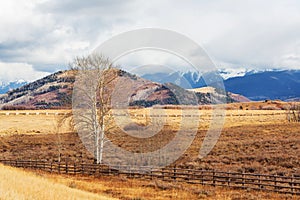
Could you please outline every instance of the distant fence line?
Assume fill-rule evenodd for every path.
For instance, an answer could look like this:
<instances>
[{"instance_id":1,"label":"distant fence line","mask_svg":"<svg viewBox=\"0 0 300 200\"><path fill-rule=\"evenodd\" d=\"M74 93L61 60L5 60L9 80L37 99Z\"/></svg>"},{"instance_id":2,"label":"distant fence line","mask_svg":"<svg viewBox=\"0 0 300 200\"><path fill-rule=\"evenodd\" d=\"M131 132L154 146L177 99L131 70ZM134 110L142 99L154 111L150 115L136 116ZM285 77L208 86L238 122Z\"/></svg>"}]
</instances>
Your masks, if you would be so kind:
<instances>
[{"instance_id":1,"label":"distant fence line","mask_svg":"<svg viewBox=\"0 0 300 200\"><path fill-rule=\"evenodd\" d=\"M27 168L41 170L52 173L76 175L91 175L96 177L106 175L123 175L130 178L139 178L148 180L157 179L167 181L185 182L185 183L205 185L230 187L244 189L249 189L267 191L290 194L296 195L300 195L300 177L257 174L232 172L225 172L209 170L201 170L177 168L164 168L166 169L152 168L148 166L137 168L133 168L129 166L115 166L111 168L107 166L94 164L72 163L51 162L43 161L35 161L31 160L27 161L21 160L0 160L3 164L15 167Z\"/></svg>"},{"instance_id":2,"label":"distant fence line","mask_svg":"<svg viewBox=\"0 0 300 200\"><path fill-rule=\"evenodd\" d=\"M234 117L253 116L264 116L287 115L287 113L279 112L273 112L271 113L246 113L230 114L222 115L218 114L214 115L210 114L196 115L182 115L174 114L154 115L136 114L110 114L110 116L119 116L140 117L168 117L172 118L177 117L199 117L199 118L204 116L207 117ZM12 115L16 116L17 115L28 115L26 116L33 115L47 115L45 116L52 115L66 115L66 112L0 112L0 115L4 115L8 116Z\"/></svg>"}]
</instances>

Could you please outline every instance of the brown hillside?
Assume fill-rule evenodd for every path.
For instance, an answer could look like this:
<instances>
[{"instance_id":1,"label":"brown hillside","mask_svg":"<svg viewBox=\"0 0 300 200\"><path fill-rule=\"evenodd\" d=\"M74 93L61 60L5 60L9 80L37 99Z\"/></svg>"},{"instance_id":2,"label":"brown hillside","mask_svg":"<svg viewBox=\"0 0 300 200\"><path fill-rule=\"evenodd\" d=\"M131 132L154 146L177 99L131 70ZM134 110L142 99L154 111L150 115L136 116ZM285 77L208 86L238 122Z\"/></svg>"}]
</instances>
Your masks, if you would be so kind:
<instances>
[{"instance_id":1,"label":"brown hillside","mask_svg":"<svg viewBox=\"0 0 300 200\"><path fill-rule=\"evenodd\" d=\"M164 84L156 83L118 69L117 73L118 77L114 82L107 86L109 92L113 92L115 100L127 106L148 107L155 105L199 105L224 102L236 102L229 94L221 94L216 91L213 93L189 91L182 88L174 84L170 83ZM66 71L60 71L11 91L5 94L0 96L0 109L6 110L23 109L67 109L71 108L73 85L76 79L77 72L74 70L70 70Z\"/></svg>"}]
</instances>

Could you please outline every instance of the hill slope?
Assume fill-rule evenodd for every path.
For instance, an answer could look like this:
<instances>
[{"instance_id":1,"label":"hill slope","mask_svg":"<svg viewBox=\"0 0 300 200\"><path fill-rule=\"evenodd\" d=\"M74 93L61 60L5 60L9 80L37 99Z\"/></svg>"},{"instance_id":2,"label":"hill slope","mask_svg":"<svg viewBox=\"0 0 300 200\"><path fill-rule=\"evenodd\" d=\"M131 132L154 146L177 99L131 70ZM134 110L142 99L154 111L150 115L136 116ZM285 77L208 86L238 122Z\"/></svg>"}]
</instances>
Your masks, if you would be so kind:
<instances>
[{"instance_id":1,"label":"hill slope","mask_svg":"<svg viewBox=\"0 0 300 200\"><path fill-rule=\"evenodd\" d=\"M71 101L71 97L73 85L73 83L75 80L75 75L74 71L60 71L55 73L38 80L15 89L8 92L0 96L0 107L7 106L5 107L13 106L17 108L37 109L56 108L61 108L68 107Z\"/></svg>"},{"instance_id":2,"label":"hill slope","mask_svg":"<svg viewBox=\"0 0 300 200\"><path fill-rule=\"evenodd\" d=\"M230 92L242 95L252 100L278 99L286 101L292 100L296 101L300 99L300 70L271 71L263 71L259 72L251 70L249 71L246 70L235 74L236 77L231 77L232 74L227 74L230 78L224 80L225 89ZM188 89L195 88L204 87L208 86L203 79L204 78L199 77L196 73L188 72L181 74L175 72L170 74L166 73L148 74L143 75L144 78L161 83L174 82L181 87ZM236 100L247 101L244 97L237 97ZM220 74L224 73L228 73L225 71L221 71ZM232 97L236 97L234 94Z\"/></svg>"},{"instance_id":3,"label":"hill slope","mask_svg":"<svg viewBox=\"0 0 300 200\"><path fill-rule=\"evenodd\" d=\"M160 84L162 83L153 82L118 69L117 77L118 89L118 93L120 101L126 101L127 105L132 106L136 106L149 107L157 104L164 105L168 104L177 105L194 105L203 104L220 103L225 101L230 102L236 102L229 93L221 94L220 91L208 92L199 92L189 91L178 86L172 83ZM74 71L62 71L52 74L34 82L25 85L21 87L8 92L6 94L0 95L0 108L5 109L54 109L71 108L73 86L77 72L73 70ZM113 85L108 87L115 89Z\"/></svg>"}]
</instances>

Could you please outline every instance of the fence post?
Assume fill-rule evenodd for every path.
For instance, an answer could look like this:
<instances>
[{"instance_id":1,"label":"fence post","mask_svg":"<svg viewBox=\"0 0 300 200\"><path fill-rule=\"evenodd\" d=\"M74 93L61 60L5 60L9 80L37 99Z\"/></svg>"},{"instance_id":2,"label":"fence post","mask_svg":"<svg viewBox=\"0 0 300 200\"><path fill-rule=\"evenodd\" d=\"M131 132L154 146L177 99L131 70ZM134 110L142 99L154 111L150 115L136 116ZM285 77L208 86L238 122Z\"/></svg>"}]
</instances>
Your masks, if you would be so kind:
<instances>
[{"instance_id":1,"label":"fence post","mask_svg":"<svg viewBox=\"0 0 300 200\"><path fill-rule=\"evenodd\" d=\"M129 168L129 177L132 178L132 173L130 165Z\"/></svg>"},{"instance_id":2,"label":"fence post","mask_svg":"<svg viewBox=\"0 0 300 200\"><path fill-rule=\"evenodd\" d=\"M215 186L216 181L215 178L215 171L213 171L213 177L212 175L213 183L214 188Z\"/></svg>"},{"instance_id":3,"label":"fence post","mask_svg":"<svg viewBox=\"0 0 300 200\"><path fill-rule=\"evenodd\" d=\"M242 172L242 185L244 188L245 184L245 172Z\"/></svg>"},{"instance_id":4,"label":"fence post","mask_svg":"<svg viewBox=\"0 0 300 200\"><path fill-rule=\"evenodd\" d=\"M291 191L293 195L294 193L294 173L291 178Z\"/></svg>"},{"instance_id":5,"label":"fence post","mask_svg":"<svg viewBox=\"0 0 300 200\"><path fill-rule=\"evenodd\" d=\"M176 180L176 167L174 167L173 179Z\"/></svg>"},{"instance_id":6,"label":"fence post","mask_svg":"<svg viewBox=\"0 0 300 200\"><path fill-rule=\"evenodd\" d=\"M60 161L58 164L58 172L60 175Z\"/></svg>"},{"instance_id":7,"label":"fence post","mask_svg":"<svg viewBox=\"0 0 300 200\"><path fill-rule=\"evenodd\" d=\"M190 179L189 177L190 181L192 181L193 183L195 176L195 172L196 171L192 170L190 172Z\"/></svg>"},{"instance_id":8,"label":"fence post","mask_svg":"<svg viewBox=\"0 0 300 200\"><path fill-rule=\"evenodd\" d=\"M275 174L274 176L274 189L276 192L277 188L277 179Z\"/></svg>"},{"instance_id":9,"label":"fence post","mask_svg":"<svg viewBox=\"0 0 300 200\"><path fill-rule=\"evenodd\" d=\"M230 170L227 174L227 178L228 186L230 186L230 180L231 182L230 178L230 174L231 176L230 172Z\"/></svg>"},{"instance_id":10,"label":"fence post","mask_svg":"<svg viewBox=\"0 0 300 200\"><path fill-rule=\"evenodd\" d=\"M68 163L66 161L65 170L66 174L68 174Z\"/></svg>"}]
</instances>

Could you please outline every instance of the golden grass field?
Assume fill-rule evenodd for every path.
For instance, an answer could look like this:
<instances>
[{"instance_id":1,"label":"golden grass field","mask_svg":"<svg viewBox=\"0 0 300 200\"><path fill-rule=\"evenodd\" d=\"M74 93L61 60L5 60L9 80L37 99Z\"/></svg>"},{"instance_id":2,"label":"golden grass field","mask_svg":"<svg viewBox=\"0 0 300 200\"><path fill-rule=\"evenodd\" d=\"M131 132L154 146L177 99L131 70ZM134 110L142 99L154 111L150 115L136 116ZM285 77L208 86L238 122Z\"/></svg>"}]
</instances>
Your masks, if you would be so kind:
<instances>
[{"instance_id":1,"label":"golden grass field","mask_svg":"<svg viewBox=\"0 0 300 200\"><path fill-rule=\"evenodd\" d=\"M20 111L0 111L0 135L9 135L24 134L28 135L41 134L56 134L58 130L61 133L73 131L68 124L57 129L57 122L61 117L59 114L70 112L69 110L26 110ZM226 114L224 127L231 127L251 124L256 123L263 124L270 124L278 122L282 122L286 120L286 111L282 110L225 110L221 112ZM153 115L158 113L162 114L173 115L179 115L192 113L196 115L200 115L199 120L200 127L207 127L211 118L207 116L210 115L214 112L210 110L188 110L184 111L172 109L168 109L164 111L154 111ZM132 115L136 114L140 115L141 114L149 115L151 109L134 109L129 111ZM172 117L167 119L173 127L177 127L181 122L181 117ZM132 116L132 120L136 122L145 123L145 117L138 116L136 117ZM116 117L120 119L125 117ZM40 113L37 116L36 113ZM9 113L9 115L5 114ZM246 115L248 116L241 116Z\"/></svg>"},{"instance_id":2,"label":"golden grass field","mask_svg":"<svg viewBox=\"0 0 300 200\"><path fill-rule=\"evenodd\" d=\"M65 110L28 110L22 111L0 111L0 135L5 135L28 134L57 134L57 121L59 117L57 113L69 112ZM67 132L70 130L67 128L62 128L59 132ZM10 113L10 116L5 114ZM39 115L35 114L39 113ZM48 113L48 115L45 114Z\"/></svg>"},{"instance_id":3,"label":"golden grass field","mask_svg":"<svg viewBox=\"0 0 300 200\"><path fill-rule=\"evenodd\" d=\"M184 114L201 115L196 119L199 123L187 120L183 128L189 129L194 128L198 129L196 138L189 149L177 160L176 165L182 167L244 172L289 175L293 174L300 175L300 123L286 121L286 110L227 110L222 132L217 144L207 157L202 159L198 158L199 149L210 122L212 110L188 110L168 109L161 111L146 109L130 109L132 121L141 124L147 124L152 123L150 117L145 117L141 115L155 114L157 112L172 116L161 119L166 122L165 128L160 134L162 144L169 141L180 126L182 120L180 115ZM33 159L53 161L57 160L58 150L62 155L62 159L67 159L72 162L92 162L92 157L85 149L77 135L67 123L58 129L57 122L62 116L54 113L65 113L70 111L47 110L39 111L30 111L0 111L0 155L2 159ZM21 175L20 181L32 176L45 182L52 187L53 182L61 187L61 184L77 190L88 192L80 195L91 195L90 193L123 199L259 199L297 199L297 196L284 195L273 193L239 190L223 188L204 187L199 185L191 185L180 183L167 183L159 181L148 181L129 179L122 177L104 177L100 178L73 176L52 175L40 172L37 177L34 172L25 172L1 166L0 176L2 181L16 175L7 176L1 171L10 170ZM154 149L159 147L156 141L149 140L145 143L130 139L118 129L114 129L120 137L111 139L125 148L132 151L136 151L138 145L144 145L153 146ZM3 187L2 191L0 186L0 199L13 199L5 195L6 191L13 194L12 185L11 188ZM120 126L126 126L129 118L120 116L115 118ZM19 199L23 199L23 194L21 190ZM68 199L61 196L53 199ZM45 189L40 189L39 193L43 194ZM26 199L32 199L25 195ZM39 195L36 199L42 199ZM84 196L83 200L89 198Z\"/></svg>"},{"instance_id":4,"label":"golden grass field","mask_svg":"<svg viewBox=\"0 0 300 200\"><path fill-rule=\"evenodd\" d=\"M43 176L43 174L39 175L19 169L15 169L7 166L0 165L0 199L13 200L40 200L67 199L71 200L75 199L106 200L111 200L115 199L104 195L97 194L74 188L69 187L54 180Z\"/></svg>"},{"instance_id":5,"label":"golden grass field","mask_svg":"<svg viewBox=\"0 0 300 200\"><path fill-rule=\"evenodd\" d=\"M0 165L0 199L11 200L51 200L56 199L61 200L65 199L70 200L83 199L92 200L97 199L102 200L125 199L123 200L141 199L166 200L177 199L197 199L220 200L243 199L272 199L276 200L287 199L297 199L296 196L271 193L255 191L234 190L225 188L218 188L180 183L170 183L158 180L148 181L142 180L130 179L121 176L117 177L101 177L97 178L81 176L73 176L50 174L39 171L33 171L18 169Z\"/></svg>"}]
</instances>

